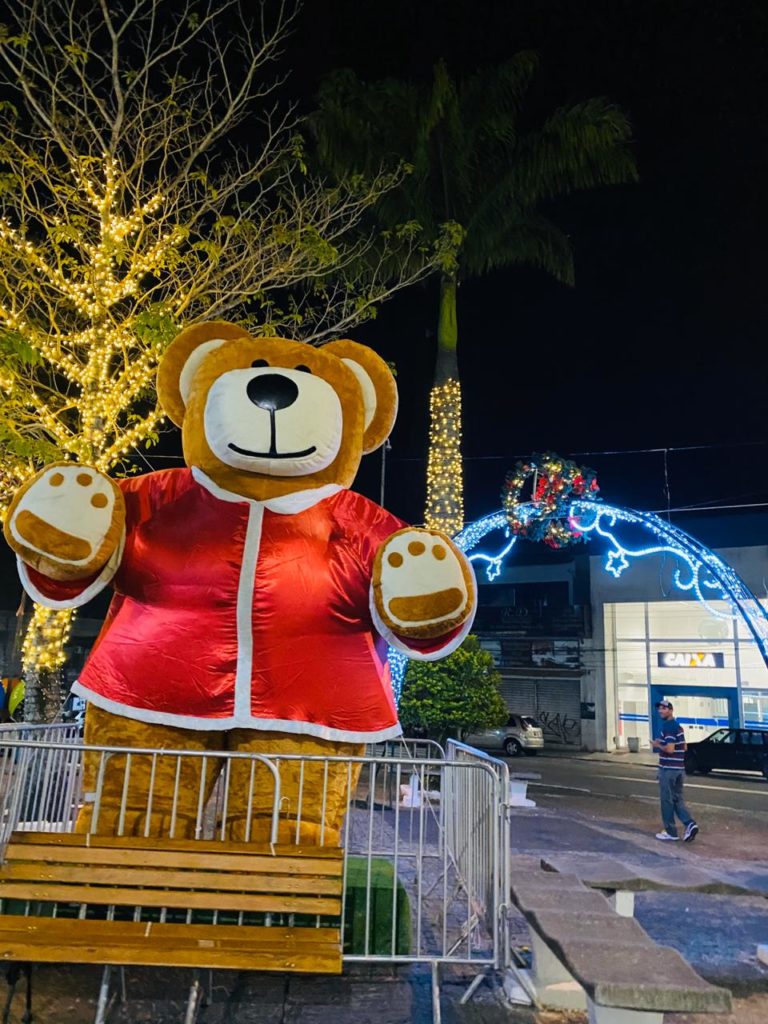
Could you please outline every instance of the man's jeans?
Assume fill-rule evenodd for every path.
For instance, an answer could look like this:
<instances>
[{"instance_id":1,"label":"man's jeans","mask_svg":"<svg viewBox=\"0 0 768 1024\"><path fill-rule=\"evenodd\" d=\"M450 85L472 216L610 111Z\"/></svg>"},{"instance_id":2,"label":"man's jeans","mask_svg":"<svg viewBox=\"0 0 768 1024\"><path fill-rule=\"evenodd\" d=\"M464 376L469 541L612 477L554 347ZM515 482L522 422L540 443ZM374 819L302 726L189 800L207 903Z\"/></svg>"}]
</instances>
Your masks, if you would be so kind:
<instances>
[{"instance_id":1,"label":"man's jeans","mask_svg":"<svg viewBox=\"0 0 768 1024\"><path fill-rule=\"evenodd\" d=\"M660 768L658 773L662 822L666 831L673 836L677 836L676 816L685 827L694 820L691 815L685 803L683 793L683 771L678 769Z\"/></svg>"}]
</instances>

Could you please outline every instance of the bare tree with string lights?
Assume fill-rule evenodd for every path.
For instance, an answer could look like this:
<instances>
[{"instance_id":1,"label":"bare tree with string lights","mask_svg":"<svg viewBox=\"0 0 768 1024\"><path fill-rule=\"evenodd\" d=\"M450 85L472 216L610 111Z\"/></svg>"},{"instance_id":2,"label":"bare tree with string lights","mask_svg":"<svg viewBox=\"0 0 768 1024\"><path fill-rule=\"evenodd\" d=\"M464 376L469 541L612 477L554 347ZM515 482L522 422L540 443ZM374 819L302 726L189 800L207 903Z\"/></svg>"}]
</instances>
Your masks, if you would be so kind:
<instances>
[{"instance_id":1,"label":"bare tree with string lights","mask_svg":"<svg viewBox=\"0 0 768 1024\"><path fill-rule=\"evenodd\" d=\"M401 169L327 183L307 173L296 112L278 105L276 91L283 85L275 64L296 12L285 3L259 4L248 17L237 1L93 0L17 0L0 26L0 308L0 384L6 397L0 427L0 510L4 510L17 486L52 458L83 461L106 472L118 471L132 451L155 441L162 417L154 398L154 376L159 356L180 325L225 315L262 334L283 334L317 344L344 333L373 312L391 293L426 274L432 262L413 225L405 223L385 232L364 227L367 213L401 179ZM58 705L58 688L42 693L38 677L62 666L71 613L36 609L24 643L24 665L41 698L30 701L33 719L51 717ZM391 257L394 246L415 258L395 263Z\"/></svg>"}]
</instances>

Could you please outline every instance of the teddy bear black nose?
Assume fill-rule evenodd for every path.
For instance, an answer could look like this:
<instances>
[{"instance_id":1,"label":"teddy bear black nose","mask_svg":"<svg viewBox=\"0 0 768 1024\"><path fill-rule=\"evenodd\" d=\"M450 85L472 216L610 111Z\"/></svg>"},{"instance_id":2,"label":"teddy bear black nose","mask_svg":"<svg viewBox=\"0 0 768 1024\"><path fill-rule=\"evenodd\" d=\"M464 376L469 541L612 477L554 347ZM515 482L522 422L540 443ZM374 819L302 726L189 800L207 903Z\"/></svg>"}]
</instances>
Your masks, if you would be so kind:
<instances>
[{"instance_id":1,"label":"teddy bear black nose","mask_svg":"<svg viewBox=\"0 0 768 1024\"><path fill-rule=\"evenodd\" d=\"M260 408L273 412L286 408L294 403L298 395L298 387L292 380L280 374L271 373L259 375L251 379L247 386L247 395L251 402Z\"/></svg>"}]
</instances>

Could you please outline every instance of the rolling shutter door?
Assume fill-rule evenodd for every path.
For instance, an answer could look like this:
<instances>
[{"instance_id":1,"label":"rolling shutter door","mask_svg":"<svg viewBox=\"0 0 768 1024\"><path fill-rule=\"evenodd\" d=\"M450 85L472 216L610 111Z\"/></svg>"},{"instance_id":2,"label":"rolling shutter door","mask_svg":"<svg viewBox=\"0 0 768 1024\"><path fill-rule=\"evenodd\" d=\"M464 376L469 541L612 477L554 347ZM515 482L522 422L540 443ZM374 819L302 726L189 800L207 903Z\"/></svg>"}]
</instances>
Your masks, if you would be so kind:
<instances>
[{"instance_id":1,"label":"rolling shutter door","mask_svg":"<svg viewBox=\"0 0 768 1024\"><path fill-rule=\"evenodd\" d=\"M579 745L581 741L581 684L579 679L546 679L537 681L536 686L537 691L536 716L544 729L545 741L569 745Z\"/></svg>"},{"instance_id":2,"label":"rolling shutter door","mask_svg":"<svg viewBox=\"0 0 768 1024\"><path fill-rule=\"evenodd\" d=\"M580 719L580 695L581 687L579 679L557 680L538 680L536 684L537 694L537 700L536 707L547 710L551 713L558 713Z\"/></svg>"},{"instance_id":3,"label":"rolling shutter door","mask_svg":"<svg viewBox=\"0 0 768 1024\"><path fill-rule=\"evenodd\" d=\"M500 689L502 697L509 711L533 715L536 709L536 681L514 677L502 677Z\"/></svg>"}]
</instances>

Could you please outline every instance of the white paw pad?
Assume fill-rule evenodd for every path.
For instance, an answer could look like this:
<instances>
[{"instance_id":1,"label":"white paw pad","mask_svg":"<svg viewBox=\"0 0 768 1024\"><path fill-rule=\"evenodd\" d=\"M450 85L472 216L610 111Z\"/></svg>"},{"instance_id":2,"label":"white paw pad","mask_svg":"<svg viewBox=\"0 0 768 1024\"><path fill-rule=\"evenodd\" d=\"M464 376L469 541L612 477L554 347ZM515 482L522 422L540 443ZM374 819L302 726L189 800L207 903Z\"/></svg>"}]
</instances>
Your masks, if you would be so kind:
<instances>
[{"instance_id":1,"label":"white paw pad","mask_svg":"<svg viewBox=\"0 0 768 1024\"><path fill-rule=\"evenodd\" d=\"M387 540L378 555L374 583L379 613L390 628L399 631L441 626L447 629L453 624L463 620L471 603L465 564L452 543L442 535L423 529L412 528L400 531Z\"/></svg>"},{"instance_id":2,"label":"white paw pad","mask_svg":"<svg viewBox=\"0 0 768 1024\"><path fill-rule=\"evenodd\" d=\"M95 470L77 465L59 464L46 468L21 496L12 512L10 531L15 540L26 548L54 561L84 567L97 558L112 528L117 504L122 504L120 493L110 479Z\"/></svg>"}]
</instances>

